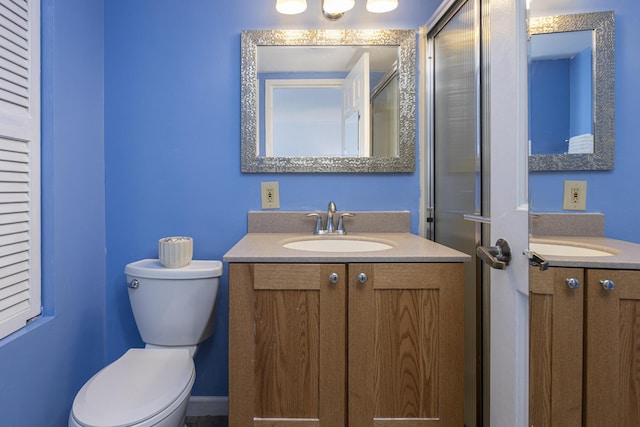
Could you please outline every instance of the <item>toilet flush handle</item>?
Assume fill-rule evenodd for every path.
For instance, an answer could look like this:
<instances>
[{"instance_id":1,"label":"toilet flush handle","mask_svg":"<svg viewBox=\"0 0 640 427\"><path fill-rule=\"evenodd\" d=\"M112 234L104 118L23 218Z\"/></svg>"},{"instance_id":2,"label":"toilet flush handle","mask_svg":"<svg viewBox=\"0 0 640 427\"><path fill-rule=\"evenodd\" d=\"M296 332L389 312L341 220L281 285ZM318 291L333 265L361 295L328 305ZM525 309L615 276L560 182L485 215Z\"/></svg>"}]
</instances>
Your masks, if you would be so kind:
<instances>
[{"instance_id":1,"label":"toilet flush handle","mask_svg":"<svg viewBox=\"0 0 640 427\"><path fill-rule=\"evenodd\" d=\"M139 287L139 283L137 279L133 279L128 285L129 288L133 289L137 289Z\"/></svg>"}]
</instances>

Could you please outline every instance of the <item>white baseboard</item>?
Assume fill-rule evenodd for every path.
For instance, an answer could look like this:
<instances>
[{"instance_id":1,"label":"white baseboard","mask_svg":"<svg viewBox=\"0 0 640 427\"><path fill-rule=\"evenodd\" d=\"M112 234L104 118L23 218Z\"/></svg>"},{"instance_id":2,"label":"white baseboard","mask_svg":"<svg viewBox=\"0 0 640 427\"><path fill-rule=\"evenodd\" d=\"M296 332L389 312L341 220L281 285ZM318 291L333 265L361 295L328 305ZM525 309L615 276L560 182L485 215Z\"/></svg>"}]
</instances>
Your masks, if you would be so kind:
<instances>
[{"instance_id":1,"label":"white baseboard","mask_svg":"<svg viewBox=\"0 0 640 427\"><path fill-rule=\"evenodd\" d=\"M187 409L187 416L228 416L228 396L190 396Z\"/></svg>"}]
</instances>

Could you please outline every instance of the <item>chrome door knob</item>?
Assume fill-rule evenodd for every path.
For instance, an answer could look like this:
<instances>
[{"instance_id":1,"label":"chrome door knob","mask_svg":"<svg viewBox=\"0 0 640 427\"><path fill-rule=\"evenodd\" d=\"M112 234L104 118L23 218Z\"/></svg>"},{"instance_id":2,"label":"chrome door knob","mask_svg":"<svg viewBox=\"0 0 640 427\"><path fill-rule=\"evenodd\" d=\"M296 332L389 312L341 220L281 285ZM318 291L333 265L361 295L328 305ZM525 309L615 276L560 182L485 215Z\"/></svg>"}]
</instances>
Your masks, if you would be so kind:
<instances>
[{"instance_id":1,"label":"chrome door knob","mask_svg":"<svg viewBox=\"0 0 640 427\"><path fill-rule=\"evenodd\" d=\"M610 291L615 289L615 283L611 280L606 279L604 280L600 280L600 284L601 284L603 289L607 291Z\"/></svg>"},{"instance_id":2,"label":"chrome door knob","mask_svg":"<svg viewBox=\"0 0 640 427\"><path fill-rule=\"evenodd\" d=\"M567 278L566 281L568 287L572 289L574 289L579 288L580 284L579 280L575 278Z\"/></svg>"},{"instance_id":3,"label":"chrome door knob","mask_svg":"<svg viewBox=\"0 0 640 427\"><path fill-rule=\"evenodd\" d=\"M366 283L368 279L368 278L367 274L363 273L360 273L357 277L358 282L362 284Z\"/></svg>"},{"instance_id":4,"label":"chrome door knob","mask_svg":"<svg viewBox=\"0 0 640 427\"><path fill-rule=\"evenodd\" d=\"M338 282L339 280L339 275L336 273L331 273L329 276L329 281L334 284Z\"/></svg>"}]
</instances>

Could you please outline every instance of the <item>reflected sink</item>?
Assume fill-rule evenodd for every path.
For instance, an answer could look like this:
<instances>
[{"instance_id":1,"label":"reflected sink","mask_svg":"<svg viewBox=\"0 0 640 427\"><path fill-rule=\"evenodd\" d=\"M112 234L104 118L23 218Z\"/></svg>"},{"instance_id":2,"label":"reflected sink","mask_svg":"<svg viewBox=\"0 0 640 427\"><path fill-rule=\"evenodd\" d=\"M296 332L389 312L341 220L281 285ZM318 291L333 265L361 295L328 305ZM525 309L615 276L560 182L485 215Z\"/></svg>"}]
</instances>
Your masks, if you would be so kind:
<instances>
[{"instance_id":1,"label":"reflected sink","mask_svg":"<svg viewBox=\"0 0 640 427\"><path fill-rule=\"evenodd\" d=\"M320 252L367 252L387 250L393 248L392 244L378 240L360 239L347 237L343 238L336 238L327 237L323 238L308 238L290 241L285 242L282 246L289 249Z\"/></svg>"},{"instance_id":2,"label":"reflected sink","mask_svg":"<svg viewBox=\"0 0 640 427\"><path fill-rule=\"evenodd\" d=\"M585 246L579 246L578 244L562 243L552 243L530 242L529 246L530 250L539 254L539 255L556 256L587 257L591 257L610 256L614 255L618 252L612 249L608 250L597 249Z\"/></svg>"}]
</instances>

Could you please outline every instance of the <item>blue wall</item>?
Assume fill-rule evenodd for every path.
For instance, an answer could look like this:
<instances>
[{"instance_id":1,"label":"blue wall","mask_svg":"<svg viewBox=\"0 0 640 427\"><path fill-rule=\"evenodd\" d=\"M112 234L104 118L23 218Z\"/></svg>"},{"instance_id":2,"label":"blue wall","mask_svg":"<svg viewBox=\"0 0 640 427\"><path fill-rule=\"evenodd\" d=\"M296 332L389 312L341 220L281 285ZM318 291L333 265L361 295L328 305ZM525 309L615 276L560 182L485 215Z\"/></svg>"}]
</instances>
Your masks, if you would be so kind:
<instances>
[{"instance_id":1,"label":"blue wall","mask_svg":"<svg viewBox=\"0 0 640 427\"><path fill-rule=\"evenodd\" d=\"M24 329L0 341L0 426L5 427L66 426L70 406L74 395L88 377L103 365L105 356L104 324L105 316L105 223L104 182L103 37L104 14L102 1L73 0L42 0L42 271L44 316Z\"/></svg>"},{"instance_id":2,"label":"blue wall","mask_svg":"<svg viewBox=\"0 0 640 427\"><path fill-rule=\"evenodd\" d=\"M640 169L637 164L640 157L640 144L638 144L637 107L640 84L638 77L640 73L640 58L637 54L637 47L640 40L640 3L633 0L621 0L614 2L602 0L574 0L568 1L546 0L532 0L531 5L531 16L539 16L615 10L615 142L615 167L614 171L588 172L531 172L529 184L532 211L543 212L562 212L563 188L563 180L587 180L587 212L604 212L606 220L605 234L609 237L640 243L640 228L637 224L640 216L640 201L636 196L640 179Z\"/></svg>"},{"instance_id":3,"label":"blue wall","mask_svg":"<svg viewBox=\"0 0 640 427\"><path fill-rule=\"evenodd\" d=\"M115 360L129 347L142 345L129 306L123 270L126 263L143 258L157 256L157 239L171 235L188 235L194 237L194 259L218 259L246 233L247 211L260 209L260 181L280 181L281 210L311 211L325 208L329 200L334 200L340 210L404 209L411 211L413 231L418 232L419 173L390 175L242 174L240 168L240 32L244 29L317 28L417 28L426 21L439 1L403 0L396 11L385 15L374 15L364 11L364 1L357 2L356 8L340 21L331 23L320 16L320 1L308 0L308 9L303 15L286 16L276 13L273 1L240 0L223 2L207 0L180 1L176 0L109 0L105 5L105 128L107 264L106 279L106 325L107 361ZM197 378L193 393L197 395L227 396L227 274L222 279L214 338L203 344L196 358Z\"/></svg>"}]
</instances>

